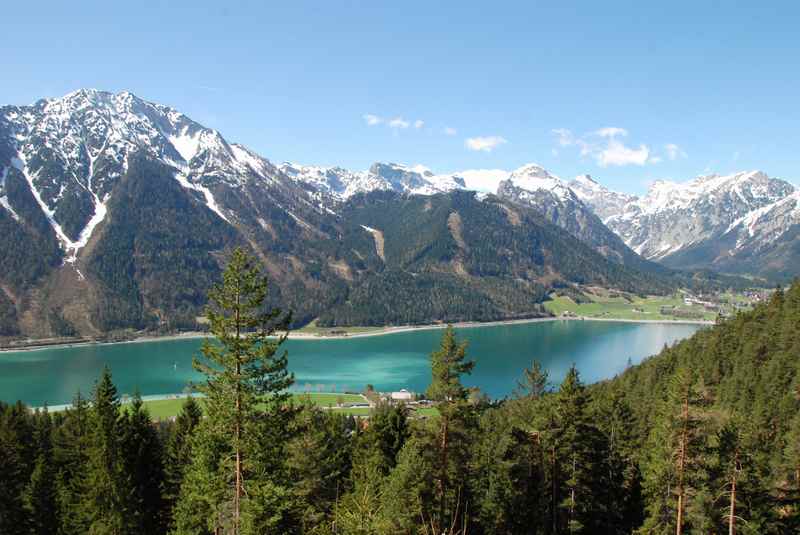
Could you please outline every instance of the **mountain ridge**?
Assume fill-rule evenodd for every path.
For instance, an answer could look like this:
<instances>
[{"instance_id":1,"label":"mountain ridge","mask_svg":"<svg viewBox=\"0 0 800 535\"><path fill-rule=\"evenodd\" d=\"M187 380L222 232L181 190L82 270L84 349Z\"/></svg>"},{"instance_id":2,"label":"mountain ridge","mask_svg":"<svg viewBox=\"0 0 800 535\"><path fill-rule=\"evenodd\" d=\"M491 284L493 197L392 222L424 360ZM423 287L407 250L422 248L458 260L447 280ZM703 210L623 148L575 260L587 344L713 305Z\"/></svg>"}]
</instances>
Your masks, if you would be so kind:
<instances>
[{"instance_id":1,"label":"mountain ridge","mask_svg":"<svg viewBox=\"0 0 800 535\"><path fill-rule=\"evenodd\" d=\"M0 259L1 331L35 338L76 334L92 336L121 329L167 330L196 328L209 285L218 277L225 252L238 245L252 250L271 279L271 300L295 311L295 326L318 318L323 323L357 322L375 324L498 319L543 315L541 304L551 288L585 284L602 285L636 292L667 291L675 285L666 277L615 262L549 220L540 210L491 195L475 195L459 175L436 175L426 168L376 162L348 192L346 183L326 184L337 176L285 164L277 165L171 108L143 100L132 94L81 90L60 99L41 100L31 106L0 106L0 230L0 247L9 253Z\"/></svg>"}]
</instances>

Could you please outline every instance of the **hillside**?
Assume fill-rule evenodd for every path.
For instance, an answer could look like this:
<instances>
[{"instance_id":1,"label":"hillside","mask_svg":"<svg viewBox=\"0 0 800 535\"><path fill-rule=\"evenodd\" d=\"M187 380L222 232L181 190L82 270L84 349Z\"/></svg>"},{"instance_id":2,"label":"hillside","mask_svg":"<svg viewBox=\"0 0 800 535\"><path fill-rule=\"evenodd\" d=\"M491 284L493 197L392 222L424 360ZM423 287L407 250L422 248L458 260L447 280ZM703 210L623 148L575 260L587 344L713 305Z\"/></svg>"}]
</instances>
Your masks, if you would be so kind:
<instances>
[{"instance_id":1,"label":"hillside","mask_svg":"<svg viewBox=\"0 0 800 535\"><path fill-rule=\"evenodd\" d=\"M584 284L602 285L638 293L666 292L678 283L668 272L636 256L578 202L593 231L584 232L541 206L522 206L512 200L466 193L464 180L456 175L436 175L424 168L377 162L366 172L283 164L278 166L169 107L145 101L132 94L82 90L58 99L41 100L30 106L0 107L0 245L6 253L0 261L0 336L55 337L76 335L95 336L126 329L155 331L196 328L210 283L220 274L220 261L229 249L243 244L257 256L271 278L272 301L292 310L296 327L318 318L321 325L373 325L527 317L543 314L540 304L552 288Z\"/></svg>"}]
</instances>

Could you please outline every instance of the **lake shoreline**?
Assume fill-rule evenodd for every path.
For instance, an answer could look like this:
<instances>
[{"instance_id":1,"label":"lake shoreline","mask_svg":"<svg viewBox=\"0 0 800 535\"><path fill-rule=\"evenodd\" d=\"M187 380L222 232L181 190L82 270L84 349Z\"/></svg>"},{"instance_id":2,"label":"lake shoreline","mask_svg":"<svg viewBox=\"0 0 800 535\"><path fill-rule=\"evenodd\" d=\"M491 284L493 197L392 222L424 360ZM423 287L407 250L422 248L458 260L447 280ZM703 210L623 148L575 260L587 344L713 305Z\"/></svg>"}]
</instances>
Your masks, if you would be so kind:
<instances>
[{"instance_id":1,"label":"lake shoreline","mask_svg":"<svg viewBox=\"0 0 800 535\"><path fill-rule=\"evenodd\" d=\"M570 316L566 317L546 317L504 320L484 322L459 322L451 324L454 328L461 329L560 321L582 321L648 324L689 325L714 325L715 322L706 320L683 320L604 318L581 316ZM18 347L0 347L0 356L4 353L24 352L88 346L93 345L114 345L166 341L186 340L208 338L209 333L198 331L189 331L181 334L157 335L150 334L139 336L131 340L111 341L84 341L44 344L31 341L31 345L22 345ZM446 328L450 324L444 323L435 324L384 327L373 332L364 332L336 335L325 335L305 333L294 331L289 332L288 338L294 340L343 340L357 338L380 336Z\"/></svg>"}]
</instances>

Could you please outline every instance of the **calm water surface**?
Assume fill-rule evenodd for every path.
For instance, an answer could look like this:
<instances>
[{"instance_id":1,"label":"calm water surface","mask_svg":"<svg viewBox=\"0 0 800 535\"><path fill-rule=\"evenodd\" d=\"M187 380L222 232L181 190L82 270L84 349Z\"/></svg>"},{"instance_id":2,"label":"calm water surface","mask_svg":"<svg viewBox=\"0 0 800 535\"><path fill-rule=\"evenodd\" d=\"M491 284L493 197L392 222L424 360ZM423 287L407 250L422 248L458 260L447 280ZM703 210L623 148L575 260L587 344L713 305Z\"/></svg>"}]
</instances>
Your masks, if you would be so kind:
<instances>
[{"instance_id":1,"label":"calm water surface","mask_svg":"<svg viewBox=\"0 0 800 535\"><path fill-rule=\"evenodd\" d=\"M554 382L559 382L572 362L577 365L585 382L591 382L611 377L624 369L629 359L635 363L659 351L663 346L687 337L702 327L696 325L625 323L586 321L556 321L457 329L459 337L469 341L468 357L477 362L473 375L465 379L466 384L479 387L493 398L510 394L523 370L535 357L548 369ZM79 389L88 394L104 364L110 366L120 394L131 394L138 388L143 395L163 395L183 392L189 382L202 379L191 367L192 356L198 354L201 339L179 340L57 348L0 354L0 401L12 402L19 399L34 406L68 403ZM430 380L429 354L441 338L442 330L423 330L379 336L325 340L291 340L284 343L289 355L289 369L295 373L297 390L327 391L362 390L367 383L382 391L405 389L423 392Z\"/></svg>"}]
</instances>

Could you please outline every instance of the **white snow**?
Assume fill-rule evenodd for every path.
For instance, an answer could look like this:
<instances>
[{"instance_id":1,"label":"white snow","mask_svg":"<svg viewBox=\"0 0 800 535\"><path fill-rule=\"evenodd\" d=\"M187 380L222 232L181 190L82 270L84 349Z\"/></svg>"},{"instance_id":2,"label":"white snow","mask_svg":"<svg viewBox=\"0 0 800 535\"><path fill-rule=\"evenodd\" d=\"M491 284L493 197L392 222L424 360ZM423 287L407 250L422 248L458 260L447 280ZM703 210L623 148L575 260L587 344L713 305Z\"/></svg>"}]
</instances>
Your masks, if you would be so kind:
<instances>
[{"instance_id":1,"label":"white snow","mask_svg":"<svg viewBox=\"0 0 800 535\"><path fill-rule=\"evenodd\" d=\"M210 190L206 187L200 184L190 182L183 171L178 171L175 175L176 179L184 188L200 192L204 196L207 207L228 223L230 223L229 219L224 214L214 198Z\"/></svg>"},{"instance_id":2,"label":"white snow","mask_svg":"<svg viewBox=\"0 0 800 535\"><path fill-rule=\"evenodd\" d=\"M531 163L517 169L511 173L509 180L517 187L530 192L540 191L548 191L552 193L562 200L566 200L574 195L568 186L558 177L549 173L546 169L536 164Z\"/></svg>"},{"instance_id":3,"label":"white snow","mask_svg":"<svg viewBox=\"0 0 800 535\"><path fill-rule=\"evenodd\" d=\"M19 216L9 203L6 195L0 195L0 206L1 206L11 213L12 217L17 221L21 220ZM9 168L7 167L3 169L2 177L0 175L0 193L4 192L5 181L9 170Z\"/></svg>"},{"instance_id":4,"label":"white snow","mask_svg":"<svg viewBox=\"0 0 800 535\"><path fill-rule=\"evenodd\" d=\"M181 131L179 135L170 135L168 138L170 142L177 151L186 162L190 162L197 153L200 145L202 131L198 131L193 135L189 135L188 132L189 127L185 126Z\"/></svg>"},{"instance_id":5,"label":"white snow","mask_svg":"<svg viewBox=\"0 0 800 535\"><path fill-rule=\"evenodd\" d=\"M54 217L54 212L43 200L40 193L34 183L34 177L28 173L26 164L21 153L19 153L17 158L12 159L12 165L21 171L27 182L36 201L39 205L55 232L59 240L67 253L66 263L74 263L75 257L70 253L74 247L75 243L68 237Z\"/></svg>"},{"instance_id":6,"label":"white snow","mask_svg":"<svg viewBox=\"0 0 800 535\"><path fill-rule=\"evenodd\" d=\"M254 172L266 177L267 171L264 160L249 151L245 148L237 144L230 145L235 160L240 164L250 169Z\"/></svg>"}]
</instances>

